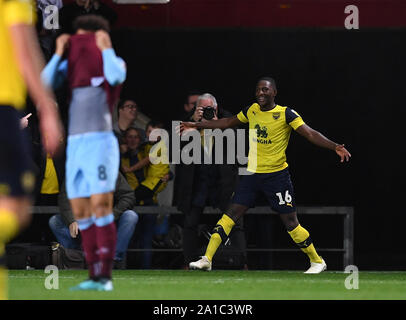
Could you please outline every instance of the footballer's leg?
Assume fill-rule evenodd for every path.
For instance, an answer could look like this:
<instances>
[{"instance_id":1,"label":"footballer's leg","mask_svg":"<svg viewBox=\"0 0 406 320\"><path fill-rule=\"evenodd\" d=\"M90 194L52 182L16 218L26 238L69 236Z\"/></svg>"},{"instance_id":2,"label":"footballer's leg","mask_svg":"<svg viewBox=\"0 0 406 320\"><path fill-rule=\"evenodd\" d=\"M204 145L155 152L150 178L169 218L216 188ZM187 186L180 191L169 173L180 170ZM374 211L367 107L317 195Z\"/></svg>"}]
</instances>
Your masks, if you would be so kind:
<instances>
[{"instance_id":1,"label":"footballer's leg","mask_svg":"<svg viewBox=\"0 0 406 320\"><path fill-rule=\"evenodd\" d=\"M305 273L320 273L326 269L326 263L317 253L310 236L309 232L299 224L297 217L294 192L292 183L290 177L289 171L286 169L279 172L268 174L264 177L263 181L264 189L271 206L279 215L288 233L299 248L309 257L311 266Z\"/></svg>"},{"instance_id":2,"label":"footballer's leg","mask_svg":"<svg viewBox=\"0 0 406 320\"><path fill-rule=\"evenodd\" d=\"M89 272L89 278L78 285L70 289L74 291L79 290L112 291L111 274L111 269L108 275L109 267L106 272L106 266L110 265L106 260L106 256L109 256L109 251L114 256L114 248L111 250L109 243L105 247L103 240L106 239L105 234L99 235L101 229L110 233L112 237L116 238L114 225L114 230L110 230L106 217L105 212L110 210L102 210L103 205L109 208L112 204L112 195L103 195L94 195L89 198L79 198L71 199L71 205L81 233L82 245L84 251ZM100 238L102 239L103 246L100 250ZM95 217L91 214L95 211Z\"/></svg>"},{"instance_id":3,"label":"footballer's leg","mask_svg":"<svg viewBox=\"0 0 406 320\"><path fill-rule=\"evenodd\" d=\"M30 223L31 215L29 211L31 203L31 198L35 183L35 177L31 163L27 154L31 154L27 138L20 128L20 114L13 108L9 106L0 106L0 144L2 147L0 154L0 283L1 288L0 295L2 299L7 299L7 275L5 259L5 245Z\"/></svg>"},{"instance_id":4,"label":"footballer's leg","mask_svg":"<svg viewBox=\"0 0 406 320\"><path fill-rule=\"evenodd\" d=\"M88 279L76 286L69 289L73 291L82 290L97 290L98 286L97 279L98 281L100 270L100 259L97 251L96 230L93 217L91 216L90 203L90 198L82 197L80 198L76 198L70 199L70 202L75 219L77 221L81 236L81 243L85 254L85 258L88 269Z\"/></svg>"},{"instance_id":5,"label":"footballer's leg","mask_svg":"<svg viewBox=\"0 0 406 320\"><path fill-rule=\"evenodd\" d=\"M15 213L7 209L0 208L0 300L6 300L8 291L7 280L6 258L5 247L6 243L18 232L19 227L18 220Z\"/></svg>"},{"instance_id":6,"label":"footballer's leg","mask_svg":"<svg viewBox=\"0 0 406 320\"><path fill-rule=\"evenodd\" d=\"M119 149L117 140L112 132L96 132L90 135L83 135L77 144L76 138L72 139L71 148L69 150L69 139L67 151L72 151L76 158L72 157L72 161L69 166L74 170L79 166L79 171L82 184L77 183L78 177L68 175L67 169L67 176L73 193L77 195L87 197L86 212L82 219L78 221L82 237L82 244L86 253L86 261L90 262L89 271L90 276L96 286L91 290L108 291L112 290L111 278L111 272L116 244L116 228L114 222L113 209L113 191L114 191L119 169Z\"/></svg>"},{"instance_id":7,"label":"footballer's leg","mask_svg":"<svg viewBox=\"0 0 406 320\"><path fill-rule=\"evenodd\" d=\"M91 212L94 217L95 229L97 244L100 260L100 271L99 278L100 290L105 291L109 291L113 290L112 281L112 272L116 246L117 240L117 233L116 226L114 222L113 205L113 195L116 185L119 170L120 160L119 148L117 139L112 132L99 132L89 139L92 145L91 160L86 166L86 171L89 177L89 182L91 197Z\"/></svg>"},{"instance_id":8,"label":"footballer's leg","mask_svg":"<svg viewBox=\"0 0 406 320\"><path fill-rule=\"evenodd\" d=\"M230 207L228 214L223 214L222 218L219 220L214 228L210 239L204 256L200 260L190 263L189 266L190 269L195 269L211 271L212 267L212 261L215 254L218 248L222 242L226 242L231 231L234 226L236 221L248 210L248 207L244 205L233 203Z\"/></svg>"},{"instance_id":9,"label":"footballer's leg","mask_svg":"<svg viewBox=\"0 0 406 320\"><path fill-rule=\"evenodd\" d=\"M90 206L90 193L88 180L83 169L82 160L85 159L89 160L89 156L85 157L86 153L85 142L81 136L69 136L66 153L67 154L66 167L66 192L72 209L73 215L78 224L81 237L81 243L85 256L86 263L88 267L88 279L76 286L69 289L72 290L96 290L96 281L99 275L99 267L100 261L98 253L94 220L91 213Z\"/></svg>"},{"instance_id":10,"label":"footballer's leg","mask_svg":"<svg viewBox=\"0 0 406 320\"><path fill-rule=\"evenodd\" d=\"M281 219L285 226L289 234L298 247L309 257L310 261L310 267L305 273L313 274L314 273L319 273L326 270L326 264L324 260L318 254L315 248L311 238L309 232L299 224L297 217L296 212L285 214L280 214Z\"/></svg>"},{"instance_id":11,"label":"footballer's leg","mask_svg":"<svg viewBox=\"0 0 406 320\"><path fill-rule=\"evenodd\" d=\"M91 210L95 217L94 221L98 252L99 252L100 264L100 268L99 281L101 286L99 290L106 291L110 291L113 289L112 282L112 273L117 237L117 232L114 220L113 207L113 192L98 194L93 194L91 197Z\"/></svg>"},{"instance_id":12,"label":"footballer's leg","mask_svg":"<svg viewBox=\"0 0 406 320\"><path fill-rule=\"evenodd\" d=\"M67 157L66 176L66 184L67 194L70 201L75 220L77 221L81 236L81 242L85 255L86 262L88 267L89 278L70 290L99 290L99 282L101 270L101 261L97 238L97 227L95 221L96 218L93 212L91 187L88 170L88 166L84 166L79 160L80 157ZM86 143L81 142L76 144L74 139L69 148L69 139L68 142L68 150L80 155L80 151L85 152ZM95 166L92 161L91 157L87 157L89 166Z\"/></svg>"},{"instance_id":13,"label":"footballer's leg","mask_svg":"<svg viewBox=\"0 0 406 320\"><path fill-rule=\"evenodd\" d=\"M231 230L235 224L234 220L231 219L227 214L223 214L222 218L218 221L212 232L205 254L201 259L195 262L191 262L189 265L190 270L196 269L210 271L212 267L212 261L213 257L221 243L226 241Z\"/></svg>"},{"instance_id":14,"label":"footballer's leg","mask_svg":"<svg viewBox=\"0 0 406 320\"><path fill-rule=\"evenodd\" d=\"M242 177L237 188L232 200L232 204L228 210L227 214L223 214L222 218L217 223L212 234L204 256L199 260L195 262L191 262L189 265L189 269L211 270L213 257L221 243L227 241L229 235L233 227L240 217L242 217L249 207L253 206L257 195L258 181L258 174L250 174Z\"/></svg>"},{"instance_id":15,"label":"footballer's leg","mask_svg":"<svg viewBox=\"0 0 406 320\"><path fill-rule=\"evenodd\" d=\"M96 233L95 230L94 220L91 215L90 204L90 198L86 197L81 197L77 198L70 199L72 209L75 219L78 223L78 227L80 231L82 248L83 248L85 255L86 263L88 267L89 275L89 280L97 280L99 273L99 268L100 260L97 251Z\"/></svg>"},{"instance_id":16,"label":"footballer's leg","mask_svg":"<svg viewBox=\"0 0 406 320\"><path fill-rule=\"evenodd\" d=\"M31 217L28 211L30 203L29 199L26 197L4 197L0 197L0 300L4 300L8 298L8 290L7 281L8 275L7 275L5 246L20 230L28 225Z\"/></svg>"}]
</instances>

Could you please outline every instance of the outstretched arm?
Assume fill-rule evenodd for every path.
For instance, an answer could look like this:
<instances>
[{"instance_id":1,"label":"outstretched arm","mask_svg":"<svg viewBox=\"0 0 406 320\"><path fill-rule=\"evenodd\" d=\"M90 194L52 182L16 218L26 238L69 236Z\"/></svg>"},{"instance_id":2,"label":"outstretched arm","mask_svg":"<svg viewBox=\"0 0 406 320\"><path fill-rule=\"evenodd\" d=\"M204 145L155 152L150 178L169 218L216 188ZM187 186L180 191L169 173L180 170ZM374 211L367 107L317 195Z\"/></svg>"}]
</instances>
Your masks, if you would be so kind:
<instances>
[{"instance_id":1,"label":"outstretched arm","mask_svg":"<svg viewBox=\"0 0 406 320\"><path fill-rule=\"evenodd\" d=\"M141 169L150 164L150 161L149 156L147 156L139 161L134 165L130 167L123 166L123 170L125 173L137 171L137 170Z\"/></svg>"},{"instance_id":2,"label":"outstretched arm","mask_svg":"<svg viewBox=\"0 0 406 320\"><path fill-rule=\"evenodd\" d=\"M223 129L235 127L243 123L238 119L236 115L233 116L233 117L217 119L218 120L212 120L197 122L181 122L180 127L180 131L181 133L186 130L191 128L202 129L217 129L215 128Z\"/></svg>"},{"instance_id":3,"label":"outstretched arm","mask_svg":"<svg viewBox=\"0 0 406 320\"><path fill-rule=\"evenodd\" d=\"M319 132L313 129L307 125L304 124L299 127L296 130L298 133L314 144L320 147L329 149L333 150L337 153L341 160L341 162L347 161L348 162L351 155L345 148L343 144L338 144L330 140L323 135Z\"/></svg>"}]
</instances>

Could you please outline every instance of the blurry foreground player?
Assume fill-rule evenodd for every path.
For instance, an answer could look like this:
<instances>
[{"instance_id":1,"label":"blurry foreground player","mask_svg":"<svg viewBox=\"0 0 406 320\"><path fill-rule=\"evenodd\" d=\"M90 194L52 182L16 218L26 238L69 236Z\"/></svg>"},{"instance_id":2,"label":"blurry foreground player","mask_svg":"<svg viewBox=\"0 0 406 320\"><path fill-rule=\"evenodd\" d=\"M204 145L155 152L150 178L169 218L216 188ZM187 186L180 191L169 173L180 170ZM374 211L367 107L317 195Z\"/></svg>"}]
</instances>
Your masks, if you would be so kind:
<instances>
[{"instance_id":1,"label":"blurry foreground player","mask_svg":"<svg viewBox=\"0 0 406 320\"><path fill-rule=\"evenodd\" d=\"M31 203L30 195L34 185L34 177L29 164L29 155L28 144L20 128L20 112L24 109L27 89L34 103L37 107L42 137L48 136L47 141L43 141L46 151L53 154L57 151L62 135L62 128L55 102L51 94L42 84L40 78L40 73L43 63L34 28L32 7L29 1L0 0L0 132L0 143L1 147L0 158L0 299L7 299L5 260L5 244L17 234L19 230L27 226L30 220L29 209Z\"/></svg>"},{"instance_id":2,"label":"blurry foreground player","mask_svg":"<svg viewBox=\"0 0 406 320\"><path fill-rule=\"evenodd\" d=\"M85 15L77 18L73 23L75 34L71 36L64 34L57 38L56 52L43 71L43 82L57 88L67 77L70 93L69 119L67 147L66 178L66 188L74 216L78 223L82 238L82 244L89 269L89 279L74 287L73 290L88 290L109 291L113 289L111 277L116 244L116 231L113 212L113 195L119 168L119 148L117 139L113 133L111 111L119 96L119 92L126 76L126 67L124 61L116 56L108 33L109 29L108 23L103 17L92 15ZM67 59L61 60L65 54Z\"/></svg>"},{"instance_id":3,"label":"blurry foreground player","mask_svg":"<svg viewBox=\"0 0 406 320\"><path fill-rule=\"evenodd\" d=\"M221 242L226 241L231 230L239 218L251 207L255 206L256 197L260 191L265 195L272 209L277 212L293 240L310 259L310 268L304 273L320 273L326 269L326 263L317 253L307 230L300 225L296 214L295 199L285 154L292 128L311 142L318 146L335 151L341 157L341 162L349 160L350 153L341 145L331 141L305 124L301 117L292 109L275 104L274 100L277 93L276 86L274 79L267 77L259 79L256 88L256 102L233 117L203 122L182 122L180 128L181 132L193 128L217 128L224 129L237 126L243 123L249 123L249 139L250 145L247 170L253 174L243 176L235 193L230 207L218 222L214 229L205 254L199 261L189 263L191 269L211 270L213 257Z\"/></svg>"}]
</instances>

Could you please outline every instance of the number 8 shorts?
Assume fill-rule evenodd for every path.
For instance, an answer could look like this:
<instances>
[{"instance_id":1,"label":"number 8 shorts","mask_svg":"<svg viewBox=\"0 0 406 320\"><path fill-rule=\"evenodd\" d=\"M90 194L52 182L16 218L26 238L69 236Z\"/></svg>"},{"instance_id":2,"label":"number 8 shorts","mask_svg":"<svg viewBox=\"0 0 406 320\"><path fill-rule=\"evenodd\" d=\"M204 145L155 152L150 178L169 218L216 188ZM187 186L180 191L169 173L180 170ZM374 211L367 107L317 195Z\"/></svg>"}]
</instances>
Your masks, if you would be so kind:
<instances>
[{"instance_id":1,"label":"number 8 shorts","mask_svg":"<svg viewBox=\"0 0 406 320\"><path fill-rule=\"evenodd\" d=\"M265 196L271 208L276 212L282 214L291 213L296 211L294 192L293 187L288 169L287 168L280 171L271 173L256 173L249 175L245 175L241 177L239 184L232 199L232 203L240 204L249 207L254 207L256 204L256 200L261 193Z\"/></svg>"},{"instance_id":2,"label":"number 8 shorts","mask_svg":"<svg viewBox=\"0 0 406 320\"><path fill-rule=\"evenodd\" d=\"M94 194L107 193L114 191L119 169L120 158L118 141L112 131L104 132L93 132L68 136L66 156L66 185L67 195L69 199L80 198L87 198Z\"/></svg>"}]
</instances>

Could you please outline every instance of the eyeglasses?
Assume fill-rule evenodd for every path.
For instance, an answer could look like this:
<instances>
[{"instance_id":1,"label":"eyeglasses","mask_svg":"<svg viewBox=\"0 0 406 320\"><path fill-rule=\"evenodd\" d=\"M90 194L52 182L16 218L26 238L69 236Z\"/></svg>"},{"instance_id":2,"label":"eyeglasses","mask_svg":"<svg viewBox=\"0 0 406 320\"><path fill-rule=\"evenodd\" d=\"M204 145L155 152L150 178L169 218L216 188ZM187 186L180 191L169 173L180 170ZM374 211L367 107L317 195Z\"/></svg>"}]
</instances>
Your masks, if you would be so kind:
<instances>
[{"instance_id":1,"label":"eyeglasses","mask_svg":"<svg viewBox=\"0 0 406 320\"><path fill-rule=\"evenodd\" d=\"M133 109L137 109L137 105L124 105L123 108Z\"/></svg>"}]
</instances>

